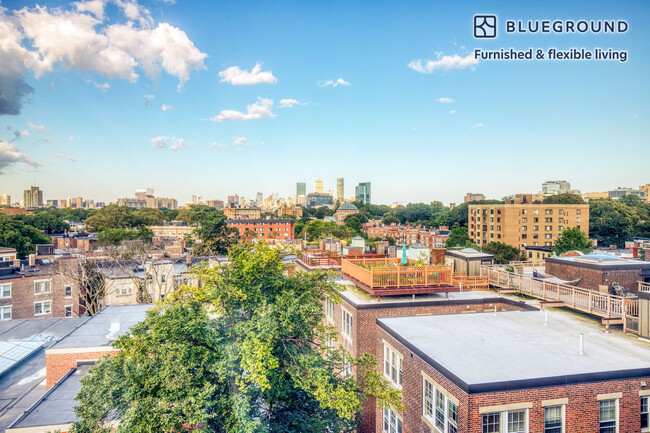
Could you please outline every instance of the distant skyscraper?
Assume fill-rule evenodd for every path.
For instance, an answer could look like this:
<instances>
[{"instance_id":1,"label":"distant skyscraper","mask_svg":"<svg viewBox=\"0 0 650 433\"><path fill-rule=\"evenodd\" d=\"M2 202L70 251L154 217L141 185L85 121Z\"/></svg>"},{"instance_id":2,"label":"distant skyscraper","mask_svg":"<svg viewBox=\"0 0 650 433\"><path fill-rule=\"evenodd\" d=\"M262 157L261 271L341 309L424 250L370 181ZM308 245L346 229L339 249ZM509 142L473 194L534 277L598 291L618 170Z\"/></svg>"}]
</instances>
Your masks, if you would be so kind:
<instances>
[{"instance_id":1,"label":"distant skyscraper","mask_svg":"<svg viewBox=\"0 0 650 433\"><path fill-rule=\"evenodd\" d=\"M317 178L314 183L314 192L318 193L322 193L324 192L323 187L323 181L321 178Z\"/></svg>"},{"instance_id":2,"label":"distant skyscraper","mask_svg":"<svg viewBox=\"0 0 650 433\"><path fill-rule=\"evenodd\" d=\"M298 182L296 185L296 195L299 196L306 196L306 183L304 182Z\"/></svg>"},{"instance_id":3,"label":"distant skyscraper","mask_svg":"<svg viewBox=\"0 0 650 433\"><path fill-rule=\"evenodd\" d=\"M1 195L0 196L0 206L10 206L11 204L11 196L8 194L3 194Z\"/></svg>"},{"instance_id":4,"label":"distant skyscraper","mask_svg":"<svg viewBox=\"0 0 650 433\"><path fill-rule=\"evenodd\" d=\"M264 200L262 192L257 192L256 196L255 205L259 207L260 206L262 205Z\"/></svg>"},{"instance_id":5,"label":"distant skyscraper","mask_svg":"<svg viewBox=\"0 0 650 433\"><path fill-rule=\"evenodd\" d=\"M336 198L337 202L342 203L344 200L344 178L337 178L337 187Z\"/></svg>"},{"instance_id":6,"label":"distant skyscraper","mask_svg":"<svg viewBox=\"0 0 650 433\"><path fill-rule=\"evenodd\" d=\"M24 190L24 198L23 207L27 209L43 207L43 194L37 186L31 186L29 190Z\"/></svg>"},{"instance_id":7,"label":"distant skyscraper","mask_svg":"<svg viewBox=\"0 0 650 433\"><path fill-rule=\"evenodd\" d=\"M360 183L355 187L355 191L356 201L363 204L371 204L371 182L366 182L364 183Z\"/></svg>"}]
</instances>

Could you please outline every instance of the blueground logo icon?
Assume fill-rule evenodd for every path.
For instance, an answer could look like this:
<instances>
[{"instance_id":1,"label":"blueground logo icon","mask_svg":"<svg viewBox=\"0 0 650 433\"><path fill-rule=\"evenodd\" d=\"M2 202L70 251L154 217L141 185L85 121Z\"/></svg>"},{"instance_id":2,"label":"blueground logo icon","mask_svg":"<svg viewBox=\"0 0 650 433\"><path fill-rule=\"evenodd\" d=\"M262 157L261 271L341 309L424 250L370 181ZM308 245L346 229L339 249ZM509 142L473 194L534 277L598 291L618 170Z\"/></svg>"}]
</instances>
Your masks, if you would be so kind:
<instances>
[{"instance_id":1,"label":"blueground logo icon","mask_svg":"<svg viewBox=\"0 0 650 433\"><path fill-rule=\"evenodd\" d=\"M497 38L497 15L474 15L474 38Z\"/></svg>"}]
</instances>

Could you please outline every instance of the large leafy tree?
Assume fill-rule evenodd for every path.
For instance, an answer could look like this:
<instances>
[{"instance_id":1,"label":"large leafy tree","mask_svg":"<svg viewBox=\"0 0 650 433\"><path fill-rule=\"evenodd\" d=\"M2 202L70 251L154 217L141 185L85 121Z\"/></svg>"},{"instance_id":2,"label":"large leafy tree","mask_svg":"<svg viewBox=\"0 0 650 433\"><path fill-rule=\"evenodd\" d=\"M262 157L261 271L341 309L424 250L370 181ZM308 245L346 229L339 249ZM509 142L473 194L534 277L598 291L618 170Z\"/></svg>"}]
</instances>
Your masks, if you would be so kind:
<instances>
[{"instance_id":1,"label":"large leafy tree","mask_svg":"<svg viewBox=\"0 0 650 433\"><path fill-rule=\"evenodd\" d=\"M445 244L447 248L458 247L469 247L473 248L478 249L476 245L470 240L468 233L467 227L454 227L451 231L449 236L447 239Z\"/></svg>"},{"instance_id":2,"label":"large leafy tree","mask_svg":"<svg viewBox=\"0 0 650 433\"><path fill-rule=\"evenodd\" d=\"M514 261L525 260L525 255L522 254L521 250L508 244L500 242L490 242L485 245L481 250L486 253L493 254L495 262L501 264L508 263Z\"/></svg>"},{"instance_id":3,"label":"large leafy tree","mask_svg":"<svg viewBox=\"0 0 650 433\"><path fill-rule=\"evenodd\" d=\"M20 220L12 218L0 213L0 246L2 246L16 249L18 257L23 258L30 254L34 253L36 244L49 244L51 241L49 237L43 235L34 227L26 224Z\"/></svg>"},{"instance_id":4,"label":"large leafy tree","mask_svg":"<svg viewBox=\"0 0 650 433\"><path fill-rule=\"evenodd\" d=\"M619 201L609 200L594 200L590 202L590 225L589 229L590 235L597 239L599 244L604 246L613 245L623 247L625 241L630 239L634 233L635 227L639 221L639 216L636 210Z\"/></svg>"},{"instance_id":5,"label":"large leafy tree","mask_svg":"<svg viewBox=\"0 0 650 433\"><path fill-rule=\"evenodd\" d=\"M127 206L110 205L103 208L85 221L87 227L94 231L98 231L105 228L128 228L135 227L138 223L135 211Z\"/></svg>"},{"instance_id":6,"label":"large leafy tree","mask_svg":"<svg viewBox=\"0 0 650 433\"><path fill-rule=\"evenodd\" d=\"M210 432L351 432L359 420L361 405L366 395L376 396L380 402L402 407L399 392L383 381L372 356L367 354L355 359L341 348L335 349L325 343L335 337L335 331L324 324L323 303L327 297L338 301L337 289L328 274L318 272L287 275L281 258L287 252L264 245L243 244L231 248L229 265L215 268L201 267L195 275L203 281L201 287L184 287L165 299L166 303L149 312L146 319L113 344L120 350L114 357L102 359L83 380L76 411L78 421L73 428L74 432L109 432L111 419L120 419L117 432L180 432L188 430ZM358 381L343 373L347 364L355 366Z\"/></svg>"},{"instance_id":7,"label":"large leafy tree","mask_svg":"<svg viewBox=\"0 0 650 433\"><path fill-rule=\"evenodd\" d=\"M543 203L546 204L583 204L585 203L581 196L577 194L565 193L560 193L562 194L557 194L549 196L544 198Z\"/></svg>"},{"instance_id":8,"label":"large leafy tree","mask_svg":"<svg viewBox=\"0 0 650 433\"><path fill-rule=\"evenodd\" d=\"M194 205L189 210L188 217L190 223L197 224L197 228L193 230L192 234L197 242L191 242L194 254L199 255L213 255L226 254L228 250L232 245L236 244L239 238L239 233L237 229L227 227L226 218L223 212L212 207L201 205Z\"/></svg>"},{"instance_id":9,"label":"large leafy tree","mask_svg":"<svg viewBox=\"0 0 650 433\"><path fill-rule=\"evenodd\" d=\"M553 250L555 253L559 255L568 251L575 250L585 253L591 252L593 248L593 243L579 227L574 227L565 229L556 240Z\"/></svg>"}]
</instances>

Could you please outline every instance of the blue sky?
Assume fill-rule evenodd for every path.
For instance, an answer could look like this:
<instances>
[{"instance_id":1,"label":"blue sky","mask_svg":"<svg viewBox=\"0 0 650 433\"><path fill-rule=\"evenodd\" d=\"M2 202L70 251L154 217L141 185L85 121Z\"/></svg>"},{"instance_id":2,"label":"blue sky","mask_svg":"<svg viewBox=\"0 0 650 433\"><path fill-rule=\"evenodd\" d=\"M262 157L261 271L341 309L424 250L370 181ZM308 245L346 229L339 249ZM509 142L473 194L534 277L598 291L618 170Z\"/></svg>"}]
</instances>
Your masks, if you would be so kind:
<instances>
[{"instance_id":1,"label":"blue sky","mask_svg":"<svg viewBox=\"0 0 650 433\"><path fill-rule=\"evenodd\" d=\"M538 192L544 180L565 179L584 192L649 183L643 165L650 154L650 106L648 2L546 2L534 6L517 2L464 2L463 6L436 2L341 1L325 2L170 1L95 0L91 2L21 2L3 1L0 22L6 49L0 51L0 64L9 65L0 75L0 114L0 155L0 193L10 193L15 202L35 179L48 200L76 196L109 202L145 186L155 188L156 195L176 197L182 204L193 195L219 200L234 192L252 199L255 193L293 195L296 181L306 181L310 192L316 177L323 177L326 189L335 189L337 176L346 178L346 196L352 195L357 182L371 181L375 203L428 201L461 202L465 192L482 192L492 199L519 192ZM490 41L473 39L472 18L477 13L493 13L504 19L626 19L630 30L621 35L503 35ZM493 49L508 48L610 48L629 51L627 62L520 62L492 61L444 63L454 56L466 60L474 48ZM425 74L407 66L414 61L442 61L439 68ZM232 85L241 81L258 84Z\"/></svg>"}]
</instances>

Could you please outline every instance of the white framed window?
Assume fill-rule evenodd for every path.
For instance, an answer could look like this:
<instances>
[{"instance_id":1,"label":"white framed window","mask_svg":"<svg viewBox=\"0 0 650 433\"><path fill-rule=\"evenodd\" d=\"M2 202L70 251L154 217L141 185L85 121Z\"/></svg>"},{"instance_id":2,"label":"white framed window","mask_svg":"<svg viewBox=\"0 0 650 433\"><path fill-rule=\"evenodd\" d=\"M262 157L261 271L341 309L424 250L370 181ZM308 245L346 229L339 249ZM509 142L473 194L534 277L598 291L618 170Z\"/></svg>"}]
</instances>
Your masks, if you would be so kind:
<instances>
[{"instance_id":1,"label":"white framed window","mask_svg":"<svg viewBox=\"0 0 650 433\"><path fill-rule=\"evenodd\" d=\"M34 305L34 315L41 315L50 314L51 312L51 301L43 301L39 302L35 302Z\"/></svg>"},{"instance_id":2,"label":"white framed window","mask_svg":"<svg viewBox=\"0 0 650 433\"><path fill-rule=\"evenodd\" d=\"M52 293L51 292L51 280L41 280L37 281L34 281L34 294Z\"/></svg>"},{"instance_id":3,"label":"white framed window","mask_svg":"<svg viewBox=\"0 0 650 433\"><path fill-rule=\"evenodd\" d=\"M382 429L384 433L402 433L402 420L400 416L396 412L391 409L384 409L383 412L383 429Z\"/></svg>"},{"instance_id":4,"label":"white framed window","mask_svg":"<svg viewBox=\"0 0 650 433\"><path fill-rule=\"evenodd\" d=\"M334 302L328 296L326 299L326 317L327 317L329 321L333 322L334 318Z\"/></svg>"},{"instance_id":5,"label":"white framed window","mask_svg":"<svg viewBox=\"0 0 650 433\"><path fill-rule=\"evenodd\" d=\"M428 421L441 433L457 433L457 424L458 408L456 404L452 401L431 381L424 377L423 380L424 391L423 414Z\"/></svg>"},{"instance_id":6,"label":"white framed window","mask_svg":"<svg viewBox=\"0 0 650 433\"><path fill-rule=\"evenodd\" d=\"M544 433L564 433L564 405L559 405L555 406L549 406L544 408Z\"/></svg>"},{"instance_id":7,"label":"white framed window","mask_svg":"<svg viewBox=\"0 0 650 433\"><path fill-rule=\"evenodd\" d=\"M539 215L539 211L538 209L534 209L533 212L533 214L537 215L538 213Z\"/></svg>"},{"instance_id":8,"label":"white framed window","mask_svg":"<svg viewBox=\"0 0 650 433\"><path fill-rule=\"evenodd\" d=\"M65 295L63 295L67 298L68 298L72 297L72 286L68 285L67 284L64 288Z\"/></svg>"},{"instance_id":9,"label":"white framed window","mask_svg":"<svg viewBox=\"0 0 650 433\"><path fill-rule=\"evenodd\" d=\"M599 405L599 433L618 433L618 399L609 399L607 400L600 400Z\"/></svg>"},{"instance_id":10,"label":"white framed window","mask_svg":"<svg viewBox=\"0 0 650 433\"><path fill-rule=\"evenodd\" d=\"M5 284L1 284L0 287L0 298L11 298L11 293L12 283L7 283Z\"/></svg>"},{"instance_id":11,"label":"white framed window","mask_svg":"<svg viewBox=\"0 0 650 433\"><path fill-rule=\"evenodd\" d=\"M131 284L124 284L117 286L116 293L118 295L129 295L133 294L133 285Z\"/></svg>"},{"instance_id":12,"label":"white framed window","mask_svg":"<svg viewBox=\"0 0 650 433\"><path fill-rule=\"evenodd\" d=\"M12 318L12 306L0 306L0 320L11 320Z\"/></svg>"},{"instance_id":13,"label":"white framed window","mask_svg":"<svg viewBox=\"0 0 650 433\"><path fill-rule=\"evenodd\" d=\"M343 309L342 312L342 332L344 336L351 339L352 333L352 317L350 313Z\"/></svg>"},{"instance_id":14,"label":"white framed window","mask_svg":"<svg viewBox=\"0 0 650 433\"><path fill-rule=\"evenodd\" d=\"M641 398L641 427L642 431L650 431L649 407L650 405L650 397L646 396Z\"/></svg>"},{"instance_id":15,"label":"white framed window","mask_svg":"<svg viewBox=\"0 0 650 433\"><path fill-rule=\"evenodd\" d=\"M391 347L385 344L384 347L384 374L387 379L396 386L401 387L402 383L403 369L403 360L402 355L397 352Z\"/></svg>"},{"instance_id":16,"label":"white framed window","mask_svg":"<svg viewBox=\"0 0 650 433\"><path fill-rule=\"evenodd\" d=\"M65 307L64 305L65 317L72 317L73 313L73 305L66 305Z\"/></svg>"},{"instance_id":17,"label":"white framed window","mask_svg":"<svg viewBox=\"0 0 650 433\"><path fill-rule=\"evenodd\" d=\"M484 413L482 416L482 433L524 433L528 432L528 413L527 409L519 409L515 410L509 410L500 412Z\"/></svg>"},{"instance_id":18,"label":"white framed window","mask_svg":"<svg viewBox=\"0 0 650 433\"><path fill-rule=\"evenodd\" d=\"M576 222L579 222L577 223L581 222L581 218L579 217L577 217L576 220Z\"/></svg>"},{"instance_id":19,"label":"white framed window","mask_svg":"<svg viewBox=\"0 0 650 433\"><path fill-rule=\"evenodd\" d=\"M343 364L341 374L345 377L350 377L352 374L352 365L350 360L346 358Z\"/></svg>"}]
</instances>

